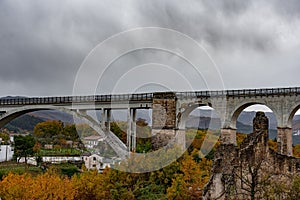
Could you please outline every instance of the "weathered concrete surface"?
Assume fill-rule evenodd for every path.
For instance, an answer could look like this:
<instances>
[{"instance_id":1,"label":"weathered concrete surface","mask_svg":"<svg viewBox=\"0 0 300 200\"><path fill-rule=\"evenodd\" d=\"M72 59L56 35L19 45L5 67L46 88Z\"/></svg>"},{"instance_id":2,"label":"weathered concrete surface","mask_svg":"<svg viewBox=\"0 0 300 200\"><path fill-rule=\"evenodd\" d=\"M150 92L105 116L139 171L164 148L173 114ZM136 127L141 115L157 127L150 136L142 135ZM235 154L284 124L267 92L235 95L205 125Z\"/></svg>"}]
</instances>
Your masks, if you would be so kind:
<instances>
[{"instance_id":1,"label":"weathered concrete surface","mask_svg":"<svg viewBox=\"0 0 300 200\"><path fill-rule=\"evenodd\" d=\"M203 199L269 199L266 197L268 191L272 190L273 185L269 184L272 182L281 182L284 184L291 184L290 178L300 174L300 159L280 154L268 148L268 119L262 112L258 112L253 121L253 133L248 135L239 147L237 147L232 144L221 144L221 145L216 152L212 171L212 175L208 183L203 190ZM285 199L285 197L280 197L280 199Z\"/></svg>"},{"instance_id":2,"label":"weathered concrete surface","mask_svg":"<svg viewBox=\"0 0 300 200\"><path fill-rule=\"evenodd\" d=\"M156 150L172 143L173 143L174 145L176 132L175 133L176 125L176 97L175 93L171 92L165 92L161 93L155 93L153 97L153 101L152 103L153 107L152 116L152 141L151 139L152 147L155 151Z\"/></svg>"},{"instance_id":3,"label":"weathered concrete surface","mask_svg":"<svg viewBox=\"0 0 300 200\"><path fill-rule=\"evenodd\" d=\"M278 127L277 132L277 137L278 149L278 153L285 155L291 156L293 155L292 142L292 128L282 128Z\"/></svg>"},{"instance_id":4,"label":"weathered concrete surface","mask_svg":"<svg viewBox=\"0 0 300 200\"><path fill-rule=\"evenodd\" d=\"M153 97L153 101L152 103L153 107L152 116L152 128L155 129L174 129L176 125L176 97L175 93L171 92L165 92L161 93L155 93Z\"/></svg>"}]
</instances>

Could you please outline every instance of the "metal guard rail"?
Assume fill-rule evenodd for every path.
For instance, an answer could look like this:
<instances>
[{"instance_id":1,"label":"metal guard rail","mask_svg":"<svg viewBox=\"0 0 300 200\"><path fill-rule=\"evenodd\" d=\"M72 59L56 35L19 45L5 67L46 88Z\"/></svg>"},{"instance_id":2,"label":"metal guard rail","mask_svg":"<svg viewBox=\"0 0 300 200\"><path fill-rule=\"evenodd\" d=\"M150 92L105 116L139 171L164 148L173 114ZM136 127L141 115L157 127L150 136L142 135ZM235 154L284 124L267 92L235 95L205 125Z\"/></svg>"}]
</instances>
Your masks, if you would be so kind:
<instances>
[{"instance_id":1,"label":"metal guard rail","mask_svg":"<svg viewBox=\"0 0 300 200\"><path fill-rule=\"evenodd\" d=\"M61 104L84 103L95 103L99 102L105 103L125 101L131 102L138 101L145 101L152 102L154 93L141 93L137 94L127 94L105 95L76 96L49 97L44 97L22 98L0 98L0 105L25 105L48 104ZM222 97L241 97L264 96L281 96L296 95L300 95L300 87L293 87L289 88L274 88L254 89L234 90L206 91L184 92L176 92L176 97L180 99L181 98L199 98Z\"/></svg>"},{"instance_id":2,"label":"metal guard rail","mask_svg":"<svg viewBox=\"0 0 300 200\"><path fill-rule=\"evenodd\" d=\"M95 102L93 103L101 102L106 103L113 102L126 101L130 102L139 101L147 101L151 102L153 98L153 94L151 93L143 93L139 94L128 94L106 95L101 95L79 96L73 96L51 97L41 97L25 98L27 97L21 98L4 98L0 99L0 105L26 105L47 104L62 104L83 103L90 103Z\"/></svg>"},{"instance_id":3,"label":"metal guard rail","mask_svg":"<svg viewBox=\"0 0 300 200\"><path fill-rule=\"evenodd\" d=\"M200 98L221 97L241 97L270 96L283 96L296 95L300 95L300 87L291 87L289 88L273 88L253 89L233 90L229 90L209 91L205 91L185 92L180 92L176 93L177 98Z\"/></svg>"}]
</instances>

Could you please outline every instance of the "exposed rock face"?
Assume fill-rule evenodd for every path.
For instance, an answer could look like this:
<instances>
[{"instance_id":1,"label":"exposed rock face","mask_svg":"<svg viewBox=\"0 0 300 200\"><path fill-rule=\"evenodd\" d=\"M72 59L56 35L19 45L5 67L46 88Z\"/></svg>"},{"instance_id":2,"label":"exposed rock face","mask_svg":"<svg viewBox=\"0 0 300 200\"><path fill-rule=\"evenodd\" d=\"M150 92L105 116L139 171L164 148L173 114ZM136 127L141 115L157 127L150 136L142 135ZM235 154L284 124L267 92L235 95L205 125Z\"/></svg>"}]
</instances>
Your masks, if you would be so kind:
<instances>
[{"instance_id":1,"label":"exposed rock face","mask_svg":"<svg viewBox=\"0 0 300 200\"><path fill-rule=\"evenodd\" d=\"M253 133L249 134L247 137L239 147L233 145L223 144L216 150L211 179L203 190L203 199L268 199L268 193L272 188L272 182L283 182L286 184L291 184L292 176L299 175L300 159L279 154L268 148L268 119L263 112L257 112L256 116L253 121ZM283 196L279 199L285 199Z\"/></svg>"}]
</instances>

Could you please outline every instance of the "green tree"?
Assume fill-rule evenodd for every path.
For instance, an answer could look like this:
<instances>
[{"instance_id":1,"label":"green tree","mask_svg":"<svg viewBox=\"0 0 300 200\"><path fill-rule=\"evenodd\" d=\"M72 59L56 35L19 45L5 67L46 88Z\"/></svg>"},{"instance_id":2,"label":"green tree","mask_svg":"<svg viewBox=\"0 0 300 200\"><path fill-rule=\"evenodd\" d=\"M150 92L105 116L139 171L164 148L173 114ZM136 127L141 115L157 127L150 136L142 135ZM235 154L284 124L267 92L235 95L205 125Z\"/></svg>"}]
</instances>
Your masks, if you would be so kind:
<instances>
[{"instance_id":1,"label":"green tree","mask_svg":"<svg viewBox=\"0 0 300 200\"><path fill-rule=\"evenodd\" d=\"M27 165L27 158L28 156L32 156L34 153L33 147L35 146L36 141L34 137L30 135L26 135L26 136L19 135L14 137L14 148L15 152L14 156L19 159L17 160L19 163L20 158L23 157L25 158L25 162Z\"/></svg>"},{"instance_id":2,"label":"green tree","mask_svg":"<svg viewBox=\"0 0 300 200\"><path fill-rule=\"evenodd\" d=\"M148 125L148 124L145 119L139 118L138 118L136 122L137 143L136 152L141 153L145 152L149 152L152 148L151 141L151 129Z\"/></svg>"},{"instance_id":3,"label":"green tree","mask_svg":"<svg viewBox=\"0 0 300 200\"><path fill-rule=\"evenodd\" d=\"M4 133L0 133L0 138L2 138L2 142L6 143L9 142L9 135L10 134L6 133L2 132Z\"/></svg>"},{"instance_id":4,"label":"green tree","mask_svg":"<svg viewBox=\"0 0 300 200\"><path fill-rule=\"evenodd\" d=\"M73 123L72 125L66 125L64 128L64 134L67 138L68 140L72 140L73 142L78 141L79 141L79 136L77 132L76 127Z\"/></svg>"},{"instance_id":5,"label":"green tree","mask_svg":"<svg viewBox=\"0 0 300 200\"><path fill-rule=\"evenodd\" d=\"M127 133L120 128L122 127L120 127L118 122L111 122L110 125L110 130L121 140L125 143L126 143L127 137Z\"/></svg>"}]
</instances>

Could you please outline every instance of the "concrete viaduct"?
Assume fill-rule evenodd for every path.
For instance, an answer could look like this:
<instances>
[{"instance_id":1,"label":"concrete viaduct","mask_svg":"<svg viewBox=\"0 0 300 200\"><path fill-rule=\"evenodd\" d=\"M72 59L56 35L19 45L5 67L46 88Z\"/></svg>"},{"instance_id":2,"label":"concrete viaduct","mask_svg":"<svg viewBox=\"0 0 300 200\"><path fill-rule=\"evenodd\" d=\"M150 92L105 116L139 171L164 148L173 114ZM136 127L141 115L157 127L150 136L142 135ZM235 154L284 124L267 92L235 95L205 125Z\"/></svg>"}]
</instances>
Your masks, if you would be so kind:
<instances>
[{"instance_id":1,"label":"concrete viaduct","mask_svg":"<svg viewBox=\"0 0 300 200\"><path fill-rule=\"evenodd\" d=\"M180 145L185 145L185 124L189 114L198 107L205 106L210 106L216 111L221 120L221 143L226 144L236 144L236 124L239 114L246 108L255 104L260 104L269 107L277 118L278 128L277 134L278 152L285 155L292 156L292 120L295 113L300 107L300 87L295 87L291 88L274 88L235 90L213 91L179 92L162 92L131 94L109 95L75 96L53 97L23 98L4 98L0 99L0 127L21 115L31 112L41 110L60 110L73 115L84 121L105 138L120 157L127 157L130 151L135 151L136 143L136 111L139 109L152 109L152 140L153 148L157 149L167 145L172 138ZM127 144L125 144L116 136L110 130L111 110L116 109L126 109L128 114L127 139ZM98 122L87 114L87 110L102 110L101 122Z\"/></svg>"}]
</instances>

